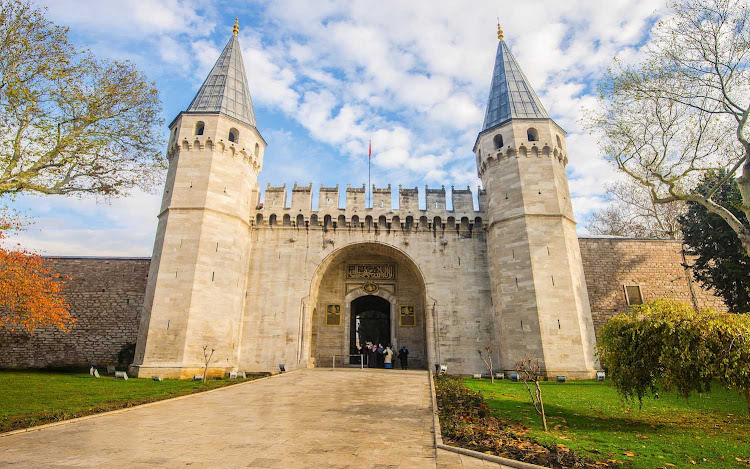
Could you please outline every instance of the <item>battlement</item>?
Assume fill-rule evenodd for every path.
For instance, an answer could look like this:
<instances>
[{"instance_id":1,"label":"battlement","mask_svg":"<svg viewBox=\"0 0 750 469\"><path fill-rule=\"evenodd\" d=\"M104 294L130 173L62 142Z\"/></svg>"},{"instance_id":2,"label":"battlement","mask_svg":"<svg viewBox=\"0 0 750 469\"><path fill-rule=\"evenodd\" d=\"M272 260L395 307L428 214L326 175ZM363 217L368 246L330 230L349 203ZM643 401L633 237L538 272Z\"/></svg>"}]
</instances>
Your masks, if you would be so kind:
<instances>
[{"instance_id":1,"label":"battlement","mask_svg":"<svg viewBox=\"0 0 750 469\"><path fill-rule=\"evenodd\" d=\"M394 208L392 202L393 190L390 184L385 187L372 186L372 207L368 207L366 186L356 187L347 186L345 194L345 207L339 207L340 186L329 187L321 186L318 192L318 206L315 211L312 207L313 191L312 184L305 186L294 184L290 204L286 199L286 184L276 187L269 184L266 189L265 202L254 212L251 222L254 226L272 226L334 228L345 226L366 228L371 227L400 226L411 229L446 229L450 227L469 231L477 226L484 226L486 195L484 189L478 191L479 210L474 210L473 193L469 187L462 189L451 188L452 211L447 209L445 185L437 189L425 186L425 209L420 209L418 188L398 188L399 208Z\"/></svg>"}]
</instances>

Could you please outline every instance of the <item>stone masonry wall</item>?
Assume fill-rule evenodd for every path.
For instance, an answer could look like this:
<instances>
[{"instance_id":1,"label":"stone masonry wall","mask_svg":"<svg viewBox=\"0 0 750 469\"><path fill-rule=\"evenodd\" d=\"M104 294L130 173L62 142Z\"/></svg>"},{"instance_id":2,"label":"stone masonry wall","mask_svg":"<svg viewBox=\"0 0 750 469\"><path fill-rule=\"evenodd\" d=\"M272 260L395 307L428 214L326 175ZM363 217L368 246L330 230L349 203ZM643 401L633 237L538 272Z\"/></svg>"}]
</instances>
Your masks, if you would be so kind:
<instances>
[{"instance_id":1,"label":"stone masonry wall","mask_svg":"<svg viewBox=\"0 0 750 469\"><path fill-rule=\"evenodd\" d=\"M72 277L66 288L66 293L73 314L78 320L77 326L68 334L53 330L41 330L32 335L17 333L0 332L0 367L41 367L53 365L87 365L93 362L103 365L116 363L118 353L125 344L135 342L150 260L146 258L50 258L54 269ZM612 316L627 309L623 285L640 285L644 301L665 297L674 297L682 301L691 302L688 278L682 265L681 246L679 242L667 241L600 238L580 238L579 241L594 323L597 329ZM726 311L723 301L693 281L694 292L701 307L712 307L719 311ZM442 347L454 340L449 333L458 324L440 324Z\"/></svg>"},{"instance_id":2,"label":"stone masonry wall","mask_svg":"<svg viewBox=\"0 0 750 469\"><path fill-rule=\"evenodd\" d=\"M640 285L644 302L667 297L692 304L690 289L691 282L699 307L713 307L716 311L726 312L726 307L721 298L704 289L688 275L682 265L682 256L681 243L677 241L647 240L604 238L579 238L580 246L593 319L597 331L608 319L617 314L626 312L628 307L624 291L624 285Z\"/></svg>"},{"instance_id":3,"label":"stone masonry wall","mask_svg":"<svg viewBox=\"0 0 750 469\"><path fill-rule=\"evenodd\" d=\"M0 367L44 367L58 365L71 365L86 366L94 362L104 365L117 363L118 352L128 343L135 343L150 261L148 258L49 258L50 265L53 270L71 277L66 286L64 293L71 308L72 315L79 321L69 334L50 328L38 330L32 335L20 332L0 331Z\"/></svg>"}]
</instances>

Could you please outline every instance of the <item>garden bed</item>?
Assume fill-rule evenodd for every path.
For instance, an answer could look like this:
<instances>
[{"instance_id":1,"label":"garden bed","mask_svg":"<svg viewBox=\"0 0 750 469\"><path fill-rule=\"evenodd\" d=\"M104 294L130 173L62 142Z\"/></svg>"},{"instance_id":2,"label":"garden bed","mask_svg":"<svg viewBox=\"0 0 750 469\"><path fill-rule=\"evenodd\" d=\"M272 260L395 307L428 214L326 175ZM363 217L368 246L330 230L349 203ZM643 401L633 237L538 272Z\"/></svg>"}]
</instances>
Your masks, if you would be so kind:
<instances>
[{"instance_id":1,"label":"garden bed","mask_svg":"<svg viewBox=\"0 0 750 469\"><path fill-rule=\"evenodd\" d=\"M554 456L561 451L571 453L584 467L596 460L595 467L622 467L638 469L671 468L675 467L750 468L750 421L743 396L717 383L710 393L697 394L686 400L673 393L662 392L658 398L645 398L642 407L624 402L609 383L589 381L541 382L550 432L543 432L541 419L535 412L523 383L499 379L492 385L488 379L460 379L439 377L436 382L443 436L449 444L552 467L562 467L541 460L523 459L528 448L533 452L547 450ZM453 408L461 405L475 409L469 412Z\"/></svg>"},{"instance_id":2,"label":"garden bed","mask_svg":"<svg viewBox=\"0 0 750 469\"><path fill-rule=\"evenodd\" d=\"M519 423L497 417L492 412L480 393L468 389L464 384L464 379L442 375L435 378L436 391L442 436L445 443L476 451L492 454L510 459L553 468L586 467L607 467L607 465L577 455L564 444L541 444L528 437L528 428Z\"/></svg>"}]
</instances>

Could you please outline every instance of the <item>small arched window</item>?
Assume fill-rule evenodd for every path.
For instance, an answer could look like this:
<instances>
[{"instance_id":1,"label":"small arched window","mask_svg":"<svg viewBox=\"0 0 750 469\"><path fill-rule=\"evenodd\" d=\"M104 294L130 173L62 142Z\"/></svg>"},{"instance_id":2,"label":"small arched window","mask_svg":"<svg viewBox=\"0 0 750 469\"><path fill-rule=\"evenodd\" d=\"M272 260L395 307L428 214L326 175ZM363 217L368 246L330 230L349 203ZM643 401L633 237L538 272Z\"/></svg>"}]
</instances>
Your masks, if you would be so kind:
<instances>
[{"instance_id":1,"label":"small arched window","mask_svg":"<svg viewBox=\"0 0 750 469\"><path fill-rule=\"evenodd\" d=\"M561 139L559 135L556 136L557 146L560 148L562 148Z\"/></svg>"},{"instance_id":2,"label":"small arched window","mask_svg":"<svg viewBox=\"0 0 750 469\"><path fill-rule=\"evenodd\" d=\"M195 131L195 135L203 135L205 126L204 122L200 121L199 120L196 124Z\"/></svg>"},{"instance_id":3,"label":"small arched window","mask_svg":"<svg viewBox=\"0 0 750 469\"><path fill-rule=\"evenodd\" d=\"M502 148L504 144L502 135L498 134L497 136L496 134L493 140L495 149L500 149Z\"/></svg>"},{"instance_id":4,"label":"small arched window","mask_svg":"<svg viewBox=\"0 0 750 469\"><path fill-rule=\"evenodd\" d=\"M257 158L259 155L259 144L257 143L256 142L254 152L254 156Z\"/></svg>"},{"instance_id":5,"label":"small arched window","mask_svg":"<svg viewBox=\"0 0 750 469\"><path fill-rule=\"evenodd\" d=\"M527 138L529 142L539 141L538 140L539 136L538 135L538 131L534 128L529 128L527 131Z\"/></svg>"},{"instance_id":6,"label":"small arched window","mask_svg":"<svg viewBox=\"0 0 750 469\"><path fill-rule=\"evenodd\" d=\"M239 133L237 129L233 128L229 131L228 139L230 142L237 143L239 139Z\"/></svg>"}]
</instances>

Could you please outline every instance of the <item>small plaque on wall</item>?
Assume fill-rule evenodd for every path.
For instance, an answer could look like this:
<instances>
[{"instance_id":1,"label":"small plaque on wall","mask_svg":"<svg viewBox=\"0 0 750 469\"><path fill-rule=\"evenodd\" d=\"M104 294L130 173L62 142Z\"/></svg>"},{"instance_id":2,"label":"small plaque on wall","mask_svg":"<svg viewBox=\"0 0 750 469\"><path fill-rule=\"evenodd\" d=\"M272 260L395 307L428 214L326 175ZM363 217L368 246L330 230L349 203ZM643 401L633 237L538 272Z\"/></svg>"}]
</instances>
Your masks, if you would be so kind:
<instances>
[{"instance_id":1,"label":"small plaque on wall","mask_svg":"<svg viewBox=\"0 0 750 469\"><path fill-rule=\"evenodd\" d=\"M413 305L399 305L399 325L402 327L411 327L416 326L416 322L415 309Z\"/></svg>"},{"instance_id":2,"label":"small plaque on wall","mask_svg":"<svg viewBox=\"0 0 750 469\"><path fill-rule=\"evenodd\" d=\"M326 326L341 326L341 306L338 304L329 304L326 308L325 322Z\"/></svg>"}]
</instances>

